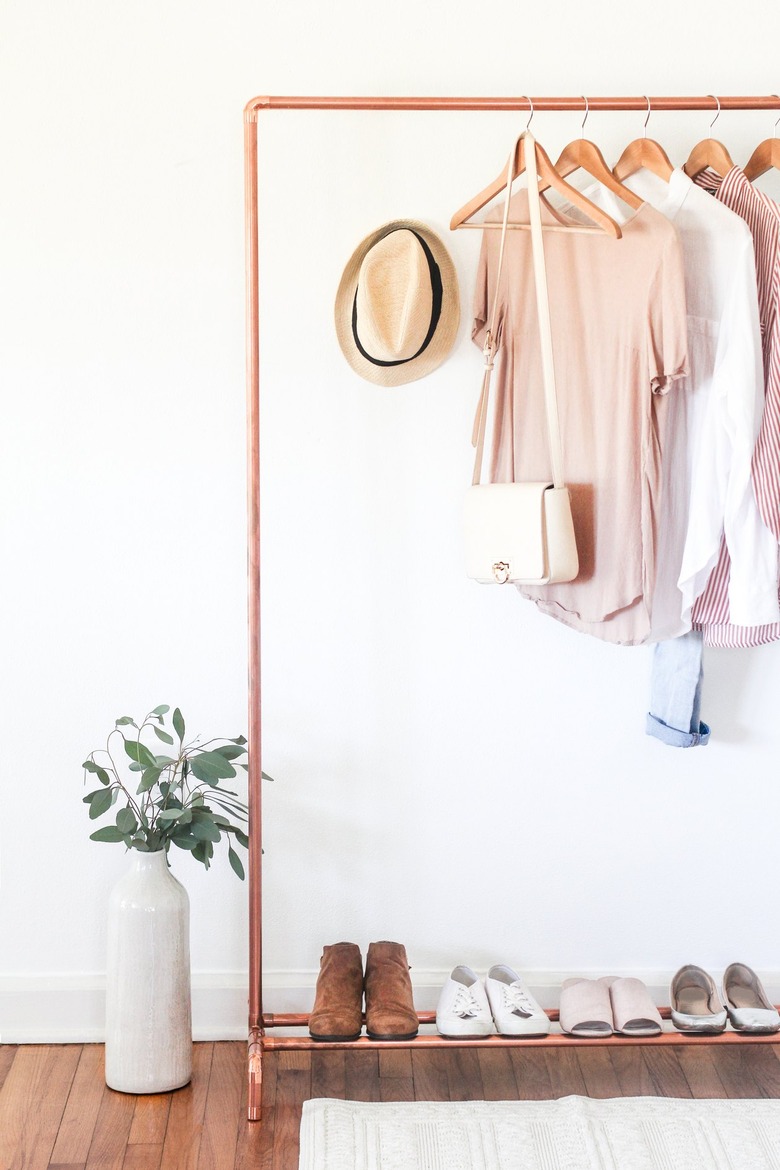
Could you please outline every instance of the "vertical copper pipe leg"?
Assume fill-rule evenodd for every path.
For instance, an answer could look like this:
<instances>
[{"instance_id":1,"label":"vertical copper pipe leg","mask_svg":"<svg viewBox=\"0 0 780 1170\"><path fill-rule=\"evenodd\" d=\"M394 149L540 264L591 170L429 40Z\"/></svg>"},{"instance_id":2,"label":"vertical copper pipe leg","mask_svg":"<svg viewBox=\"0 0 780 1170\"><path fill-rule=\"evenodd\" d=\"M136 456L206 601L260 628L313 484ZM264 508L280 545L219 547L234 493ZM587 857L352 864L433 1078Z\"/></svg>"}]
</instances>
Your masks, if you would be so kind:
<instances>
[{"instance_id":1,"label":"vertical copper pipe leg","mask_svg":"<svg viewBox=\"0 0 780 1170\"><path fill-rule=\"evenodd\" d=\"M262 1114L262 1061L263 1057L262 1044L262 1034L260 1030L253 1029L250 1035L248 1046L248 1103L247 1116L249 1121L260 1121Z\"/></svg>"}]
</instances>

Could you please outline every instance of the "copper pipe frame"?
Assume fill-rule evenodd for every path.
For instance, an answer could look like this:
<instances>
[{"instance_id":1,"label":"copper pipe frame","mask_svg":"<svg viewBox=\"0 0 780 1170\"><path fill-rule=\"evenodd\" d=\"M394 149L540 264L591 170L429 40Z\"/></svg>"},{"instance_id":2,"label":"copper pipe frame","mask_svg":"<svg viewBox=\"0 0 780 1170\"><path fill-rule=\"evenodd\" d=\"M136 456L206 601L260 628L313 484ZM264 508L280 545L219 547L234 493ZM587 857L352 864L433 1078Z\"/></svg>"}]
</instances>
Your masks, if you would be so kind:
<instances>
[{"instance_id":1,"label":"copper pipe frame","mask_svg":"<svg viewBox=\"0 0 780 1170\"><path fill-rule=\"evenodd\" d=\"M305 110L515 111L580 111L583 107L583 97L366 97L260 96L247 103L244 110L246 298L247 477L248 659L248 699L249 909L249 1027L248 1050L248 1120L255 1121L261 1118L262 1050L290 1044L291 1038L267 1038L263 1028L284 1017L262 1016L262 803L260 605L260 403L258 205L258 117L264 109ZM712 95L689 97L649 97L651 111L674 110L713 110ZM643 97L588 97L589 111L647 111L649 99ZM773 96L718 97L720 110L780 110L780 98ZM669 1043L705 1042L705 1037L663 1036L651 1040ZM747 1038L735 1033L723 1033L706 1041L745 1042ZM440 1037L419 1037L402 1045L437 1043ZM556 1037L553 1043L592 1043L581 1039ZM484 1043L492 1045L518 1043L495 1037ZM367 1046L373 1043L363 1039L344 1047ZM612 1036L595 1043L615 1043ZM443 1040L443 1048L457 1042Z\"/></svg>"}]
</instances>

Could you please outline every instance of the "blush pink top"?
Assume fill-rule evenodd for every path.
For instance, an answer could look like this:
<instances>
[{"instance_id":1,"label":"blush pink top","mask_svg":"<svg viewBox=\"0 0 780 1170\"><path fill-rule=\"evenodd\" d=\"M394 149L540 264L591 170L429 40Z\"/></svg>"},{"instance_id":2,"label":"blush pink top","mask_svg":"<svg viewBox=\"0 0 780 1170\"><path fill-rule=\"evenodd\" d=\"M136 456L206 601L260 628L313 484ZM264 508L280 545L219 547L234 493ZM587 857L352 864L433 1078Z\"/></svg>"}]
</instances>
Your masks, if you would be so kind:
<instances>
[{"instance_id":1,"label":"blush pink top","mask_svg":"<svg viewBox=\"0 0 780 1170\"><path fill-rule=\"evenodd\" d=\"M520 588L545 613L575 628L611 642L636 645L648 639L659 518L665 394L674 380L685 375L687 359L686 308L681 250L673 225L645 202L621 227L623 238L617 241L600 231L584 234L549 230L544 237L565 477L571 495L581 572L573 583ZM550 475L530 232L509 231L497 309L492 481L546 480ZM484 230L475 294L473 339L482 346L493 295L501 231ZM523 190L512 198L511 220L528 222L527 195ZM543 207L543 222L554 224L556 219ZM501 220L501 207L489 217Z\"/></svg>"}]
</instances>

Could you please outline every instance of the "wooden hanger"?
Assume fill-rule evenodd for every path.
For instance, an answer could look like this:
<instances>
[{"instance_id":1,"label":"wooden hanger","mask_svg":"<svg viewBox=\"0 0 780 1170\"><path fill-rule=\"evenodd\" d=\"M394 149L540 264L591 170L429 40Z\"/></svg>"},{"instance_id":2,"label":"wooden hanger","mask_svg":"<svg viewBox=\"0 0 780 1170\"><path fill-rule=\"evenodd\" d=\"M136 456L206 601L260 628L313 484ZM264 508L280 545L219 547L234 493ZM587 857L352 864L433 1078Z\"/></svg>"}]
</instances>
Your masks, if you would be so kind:
<instances>
[{"instance_id":1,"label":"wooden hanger","mask_svg":"<svg viewBox=\"0 0 780 1170\"><path fill-rule=\"evenodd\" d=\"M707 168L714 170L722 177L735 166L724 145L710 136L694 147L683 169L690 178L694 178ZM710 126L710 132L720 114L720 100L711 94L717 103L717 112Z\"/></svg>"},{"instance_id":2,"label":"wooden hanger","mask_svg":"<svg viewBox=\"0 0 780 1170\"><path fill-rule=\"evenodd\" d=\"M593 143L582 138L571 142L564 148L555 165L555 170L561 177L565 178L578 169L582 169L635 210L642 206L643 200L618 180L608 166L599 148ZM582 124L583 133L589 112L587 99L585 96L585 114ZM545 190L542 185L539 190Z\"/></svg>"},{"instance_id":3,"label":"wooden hanger","mask_svg":"<svg viewBox=\"0 0 780 1170\"><path fill-rule=\"evenodd\" d=\"M751 182L772 169L780 169L780 140L777 136L777 127L780 117L775 123L774 136L763 141L756 147L744 169L745 175Z\"/></svg>"},{"instance_id":4,"label":"wooden hanger","mask_svg":"<svg viewBox=\"0 0 780 1170\"><path fill-rule=\"evenodd\" d=\"M641 169L647 169L668 183L674 169L666 153L659 143L646 137L646 131L651 111L650 100L646 97L648 107L643 136L634 140L625 148L612 172L618 180L624 180Z\"/></svg>"},{"instance_id":5,"label":"wooden hanger","mask_svg":"<svg viewBox=\"0 0 780 1170\"><path fill-rule=\"evenodd\" d=\"M622 233L617 222L600 209L557 173L544 149L536 142L540 189L552 188L564 197L568 203L579 210L595 225L616 239L621 238ZM481 223L469 222L474 215L506 188L507 174L505 167L495 180L454 214L450 223L451 231L463 228L501 228L501 221L488 221ZM511 175L513 181L525 171L524 141L521 135L516 144L514 164ZM564 225L551 230L588 231L587 227ZM528 229L528 223L515 223L510 220L508 227ZM563 223L560 216L551 208L556 219ZM530 125L533 115L533 108L526 129Z\"/></svg>"}]
</instances>

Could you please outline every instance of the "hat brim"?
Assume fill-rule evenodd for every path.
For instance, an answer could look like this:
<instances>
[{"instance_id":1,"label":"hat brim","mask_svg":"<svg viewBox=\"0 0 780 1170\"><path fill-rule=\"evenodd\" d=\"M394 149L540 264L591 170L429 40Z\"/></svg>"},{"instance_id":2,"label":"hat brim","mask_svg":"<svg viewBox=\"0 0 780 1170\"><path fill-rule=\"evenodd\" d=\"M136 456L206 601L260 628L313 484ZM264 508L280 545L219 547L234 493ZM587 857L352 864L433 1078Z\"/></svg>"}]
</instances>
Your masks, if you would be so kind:
<instances>
[{"instance_id":1,"label":"hat brim","mask_svg":"<svg viewBox=\"0 0 780 1170\"><path fill-rule=\"evenodd\" d=\"M335 322L338 341L344 355L352 369L367 381L384 386L395 386L414 381L429 374L445 360L454 345L460 321L460 306L458 282L454 263L443 243L426 224L411 219L387 222L360 242L348 261L337 290L335 305ZM408 360L392 365L376 364L365 356L358 347L352 325L352 315L359 274L364 257L376 243L391 232L400 229L411 230L424 239L441 273L442 287L441 313L432 337L423 351Z\"/></svg>"}]
</instances>

